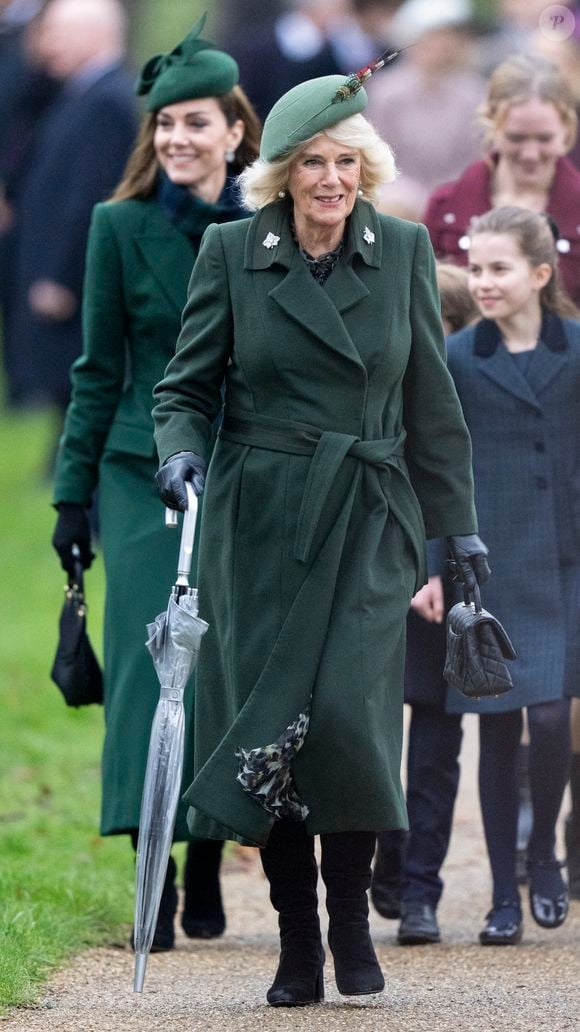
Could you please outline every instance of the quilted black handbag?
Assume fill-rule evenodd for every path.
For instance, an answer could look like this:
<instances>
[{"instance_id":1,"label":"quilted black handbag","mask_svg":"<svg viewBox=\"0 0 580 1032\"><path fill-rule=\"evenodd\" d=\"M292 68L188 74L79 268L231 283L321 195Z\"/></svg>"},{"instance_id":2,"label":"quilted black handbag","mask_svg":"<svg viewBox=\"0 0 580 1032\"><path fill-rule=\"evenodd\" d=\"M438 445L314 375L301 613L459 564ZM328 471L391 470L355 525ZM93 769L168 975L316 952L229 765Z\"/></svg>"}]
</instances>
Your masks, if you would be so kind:
<instances>
[{"instance_id":1,"label":"quilted black handbag","mask_svg":"<svg viewBox=\"0 0 580 1032\"><path fill-rule=\"evenodd\" d=\"M84 596L83 569L80 562L76 560L73 575L69 577L68 584L65 588L65 601L61 612L59 624L59 640L50 676L60 689L68 705L74 707L103 702L103 686L102 673L88 637L86 623L86 613L87 609Z\"/></svg>"},{"instance_id":2,"label":"quilted black handbag","mask_svg":"<svg viewBox=\"0 0 580 1032\"><path fill-rule=\"evenodd\" d=\"M505 661L516 659L516 652L502 624L491 614L482 608L479 587L475 587L472 600L470 594L464 588L464 602L455 604L449 612L447 619L447 653L443 676L449 684L468 698L496 697L510 691L514 684Z\"/></svg>"}]
</instances>

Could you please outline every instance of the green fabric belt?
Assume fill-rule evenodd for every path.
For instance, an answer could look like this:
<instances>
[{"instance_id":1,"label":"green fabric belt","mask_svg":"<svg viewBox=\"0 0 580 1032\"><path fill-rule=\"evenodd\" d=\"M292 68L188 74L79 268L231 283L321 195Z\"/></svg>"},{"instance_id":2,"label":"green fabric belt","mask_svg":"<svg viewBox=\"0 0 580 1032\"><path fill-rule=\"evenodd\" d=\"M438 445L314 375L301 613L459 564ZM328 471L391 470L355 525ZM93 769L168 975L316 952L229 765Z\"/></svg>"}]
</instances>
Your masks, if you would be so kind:
<instances>
[{"instance_id":1,"label":"green fabric belt","mask_svg":"<svg viewBox=\"0 0 580 1032\"><path fill-rule=\"evenodd\" d=\"M354 500L355 481L359 481L363 463L385 471L390 467L402 472L396 460L404 457L405 431L395 437L375 440L362 440L357 436L331 431L325 431L302 423L252 414L233 413L226 410L219 436L226 440L248 446L291 454L312 456L298 519L294 555L298 561L308 562L314 537L331 488L342 463L347 456L358 460L345 502Z\"/></svg>"}]
</instances>

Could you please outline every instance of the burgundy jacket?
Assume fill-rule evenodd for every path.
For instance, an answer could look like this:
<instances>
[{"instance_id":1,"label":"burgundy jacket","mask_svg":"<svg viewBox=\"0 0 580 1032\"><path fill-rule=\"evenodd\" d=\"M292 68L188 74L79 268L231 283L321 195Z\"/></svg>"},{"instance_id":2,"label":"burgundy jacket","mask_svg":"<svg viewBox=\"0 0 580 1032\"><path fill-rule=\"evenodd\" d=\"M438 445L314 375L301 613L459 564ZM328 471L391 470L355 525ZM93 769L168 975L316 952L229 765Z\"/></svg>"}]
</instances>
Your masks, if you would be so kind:
<instances>
[{"instance_id":1,"label":"burgundy jacket","mask_svg":"<svg viewBox=\"0 0 580 1032\"><path fill-rule=\"evenodd\" d=\"M488 211L492 206L490 191L491 172L488 164L482 159L468 166L460 178L439 186L431 195L423 221L427 226L437 258L448 258L460 265L466 265L468 244L466 233L470 218ZM564 287L576 304L580 304L580 173L566 157L557 161L555 176L546 211L556 223L559 233L557 244L560 268Z\"/></svg>"}]
</instances>

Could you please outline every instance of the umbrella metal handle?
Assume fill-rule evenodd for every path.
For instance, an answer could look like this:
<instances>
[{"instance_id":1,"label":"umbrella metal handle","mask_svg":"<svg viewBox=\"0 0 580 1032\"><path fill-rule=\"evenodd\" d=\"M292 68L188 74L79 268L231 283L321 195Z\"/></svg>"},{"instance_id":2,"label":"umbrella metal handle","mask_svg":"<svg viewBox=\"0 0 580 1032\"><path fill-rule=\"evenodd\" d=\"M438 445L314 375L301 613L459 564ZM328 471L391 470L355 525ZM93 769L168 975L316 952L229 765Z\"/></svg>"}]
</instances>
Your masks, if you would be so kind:
<instances>
[{"instance_id":1,"label":"umbrella metal handle","mask_svg":"<svg viewBox=\"0 0 580 1032\"><path fill-rule=\"evenodd\" d=\"M181 586L189 586L189 575L191 570L194 541L198 510L198 499L191 483L186 481L185 486L188 498L188 508L184 515L178 562L178 575L176 583Z\"/></svg>"}]
</instances>

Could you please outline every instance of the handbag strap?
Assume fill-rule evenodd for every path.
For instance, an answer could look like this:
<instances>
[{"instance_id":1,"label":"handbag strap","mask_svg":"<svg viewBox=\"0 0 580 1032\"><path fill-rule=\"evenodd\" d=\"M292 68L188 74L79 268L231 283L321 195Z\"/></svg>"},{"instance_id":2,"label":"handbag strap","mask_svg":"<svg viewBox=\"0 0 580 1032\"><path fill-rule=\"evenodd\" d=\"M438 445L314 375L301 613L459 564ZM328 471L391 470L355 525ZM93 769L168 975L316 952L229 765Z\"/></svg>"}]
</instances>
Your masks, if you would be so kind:
<instances>
[{"instance_id":1,"label":"handbag strap","mask_svg":"<svg viewBox=\"0 0 580 1032\"><path fill-rule=\"evenodd\" d=\"M69 574L68 581L68 587L72 590L76 590L77 594L84 598L84 572L82 564L80 560L80 551L79 547L75 542L71 550L74 562L72 574Z\"/></svg>"},{"instance_id":2,"label":"handbag strap","mask_svg":"<svg viewBox=\"0 0 580 1032\"><path fill-rule=\"evenodd\" d=\"M483 608L482 605L479 585L476 583L473 589L471 591L463 584L464 605L469 606L473 603L476 613L481 613Z\"/></svg>"}]
</instances>

